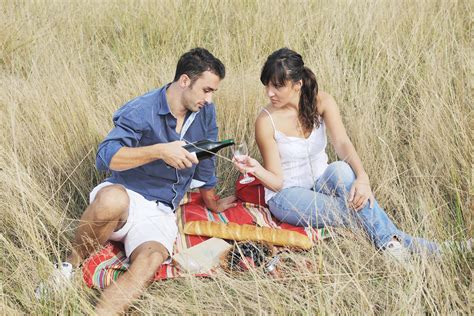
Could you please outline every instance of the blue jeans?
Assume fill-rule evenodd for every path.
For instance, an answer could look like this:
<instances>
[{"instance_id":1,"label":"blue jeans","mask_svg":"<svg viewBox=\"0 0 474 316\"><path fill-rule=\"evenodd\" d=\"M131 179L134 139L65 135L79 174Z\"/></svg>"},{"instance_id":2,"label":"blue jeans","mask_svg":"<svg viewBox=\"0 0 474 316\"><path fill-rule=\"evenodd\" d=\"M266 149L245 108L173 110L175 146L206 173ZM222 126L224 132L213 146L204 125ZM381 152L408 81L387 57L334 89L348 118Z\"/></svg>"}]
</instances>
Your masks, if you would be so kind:
<instances>
[{"instance_id":1,"label":"blue jeans","mask_svg":"<svg viewBox=\"0 0 474 316\"><path fill-rule=\"evenodd\" d=\"M338 161L330 164L325 171L316 181L313 189L294 187L283 189L268 201L269 210L278 220L297 226L310 226L314 228L320 228L325 226L338 227L348 227L357 231L361 226L368 235L369 239L374 243L377 248L382 248L395 237L406 247L413 252L425 252L437 254L440 250L437 243L420 238L413 237L399 230L375 200L372 210L368 204L358 212L350 208L347 201L349 192L356 176L348 163Z\"/></svg>"}]
</instances>

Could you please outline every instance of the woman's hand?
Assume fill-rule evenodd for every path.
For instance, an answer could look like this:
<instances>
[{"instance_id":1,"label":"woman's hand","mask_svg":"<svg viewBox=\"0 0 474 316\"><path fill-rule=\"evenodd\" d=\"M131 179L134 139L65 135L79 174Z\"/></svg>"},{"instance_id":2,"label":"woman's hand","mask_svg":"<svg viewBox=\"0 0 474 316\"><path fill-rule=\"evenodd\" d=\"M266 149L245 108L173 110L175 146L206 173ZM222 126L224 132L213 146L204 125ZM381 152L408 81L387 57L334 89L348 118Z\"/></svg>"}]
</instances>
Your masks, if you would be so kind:
<instances>
[{"instance_id":1,"label":"woman's hand","mask_svg":"<svg viewBox=\"0 0 474 316\"><path fill-rule=\"evenodd\" d=\"M370 184L368 177L365 179L356 179L352 185L351 189L349 193L349 198L348 200L354 210L359 211L365 207L368 201L370 202L369 207L373 208L374 203L375 199L371 189Z\"/></svg>"},{"instance_id":2,"label":"woman's hand","mask_svg":"<svg viewBox=\"0 0 474 316\"><path fill-rule=\"evenodd\" d=\"M259 162L249 156L246 156L244 160L239 160L235 159L235 156L232 160L233 162L235 167L242 173L246 172L249 173L256 175L259 169L263 168Z\"/></svg>"}]
</instances>

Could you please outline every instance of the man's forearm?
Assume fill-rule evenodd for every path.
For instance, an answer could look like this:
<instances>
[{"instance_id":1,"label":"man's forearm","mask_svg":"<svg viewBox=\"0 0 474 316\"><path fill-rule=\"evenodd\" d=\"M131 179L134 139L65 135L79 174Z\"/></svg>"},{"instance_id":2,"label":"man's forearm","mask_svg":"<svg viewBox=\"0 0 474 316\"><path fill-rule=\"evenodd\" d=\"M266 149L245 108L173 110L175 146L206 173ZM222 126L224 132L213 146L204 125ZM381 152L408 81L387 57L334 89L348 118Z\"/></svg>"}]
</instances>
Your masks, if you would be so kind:
<instances>
[{"instance_id":1,"label":"man's forearm","mask_svg":"<svg viewBox=\"0 0 474 316\"><path fill-rule=\"evenodd\" d=\"M208 189L201 189L203 188L199 189L200 193L206 207L212 211L217 211L217 197L215 193L215 189L214 188Z\"/></svg>"},{"instance_id":2,"label":"man's forearm","mask_svg":"<svg viewBox=\"0 0 474 316\"><path fill-rule=\"evenodd\" d=\"M161 159L160 152L160 143L155 145L146 146L140 147L123 147L118 150L112 158L109 167L109 169L116 171L122 171L138 167L158 159Z\"/></svg>"}]
</instances>

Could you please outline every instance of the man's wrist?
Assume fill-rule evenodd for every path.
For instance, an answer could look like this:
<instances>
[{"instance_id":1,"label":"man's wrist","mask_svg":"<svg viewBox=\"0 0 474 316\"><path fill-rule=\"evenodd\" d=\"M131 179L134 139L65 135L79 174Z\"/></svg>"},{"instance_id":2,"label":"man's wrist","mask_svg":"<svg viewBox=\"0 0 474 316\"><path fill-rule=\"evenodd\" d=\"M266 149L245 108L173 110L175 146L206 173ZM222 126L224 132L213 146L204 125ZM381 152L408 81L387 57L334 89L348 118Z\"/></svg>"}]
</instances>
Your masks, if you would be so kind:
<instances>
[{"instance_id":1,"label":"man's wrist","mask_svg":"<svg viewBox=\"0 0 474 316\"><path fill-rule=\"evenodd\" d=\"M205 202L207 208L212 211L215 212L219 211L218 210L218 204L217 200L213 199L214 200L208 200L206 204Z\"/></svg>"},{"instance_id":2,"label":"man's wrist","mask_svg":"<svg viewBox=\"0 0 474 316\"><path fill-rule=\"evenodd\" d=\"M152 150L151 150L150 154L151 156L154 160L158 160L163 158L162 151L163 153L163 144L157 144L150 146Z\"/></svg>"},{"instance_id":3,"label":"man's wrist","mask_svg":"<svg viewBox=\"0 0 474 316\"><path fill-rule=\"evenodd\" d=\"M201 188L200 190L201 196L203 199L205 206L210 210L215 212L218 208L218 202L217 202L219 199L215 192L214 188L207 189Z\"/></svg>"}]
</instances>

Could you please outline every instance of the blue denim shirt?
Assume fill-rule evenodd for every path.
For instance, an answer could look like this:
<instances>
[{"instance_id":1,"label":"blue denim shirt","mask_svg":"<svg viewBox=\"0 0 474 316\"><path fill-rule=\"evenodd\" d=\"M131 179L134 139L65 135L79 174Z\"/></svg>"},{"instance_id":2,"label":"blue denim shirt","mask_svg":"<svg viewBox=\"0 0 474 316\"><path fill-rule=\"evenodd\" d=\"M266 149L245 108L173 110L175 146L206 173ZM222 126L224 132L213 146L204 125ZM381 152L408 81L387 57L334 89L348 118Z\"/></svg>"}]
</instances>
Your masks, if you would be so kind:
<instances>
[{"instance_id":1,"label":"blue denim shirt","mask_svg":"<svg viewBox=\"0 0 474 316\"><path fill-rule=\"evenodd\" d=\"M122 147L137 147L182 140L193 142L205 139L217 140L218 132L216 121L215 105L211 103L206 105L199 112L188 112L180 135L176 131L177 121L170 111L166 98L166 90L169 84L163 87L131 100L116 111L113 117L114 127L99 146L96 161L97 170L108 171L112 157ZM215 158L204 160L190 168L179 170L167 166L163 160L157 160L135 168L123 171L112 171L112 175L106 181L122 185L142 195L147 199L163 203L175 209L190 186L192 179L206 183L201 188L213 188L217 182L215 174Z\"/></svg>"}]
</instances>

